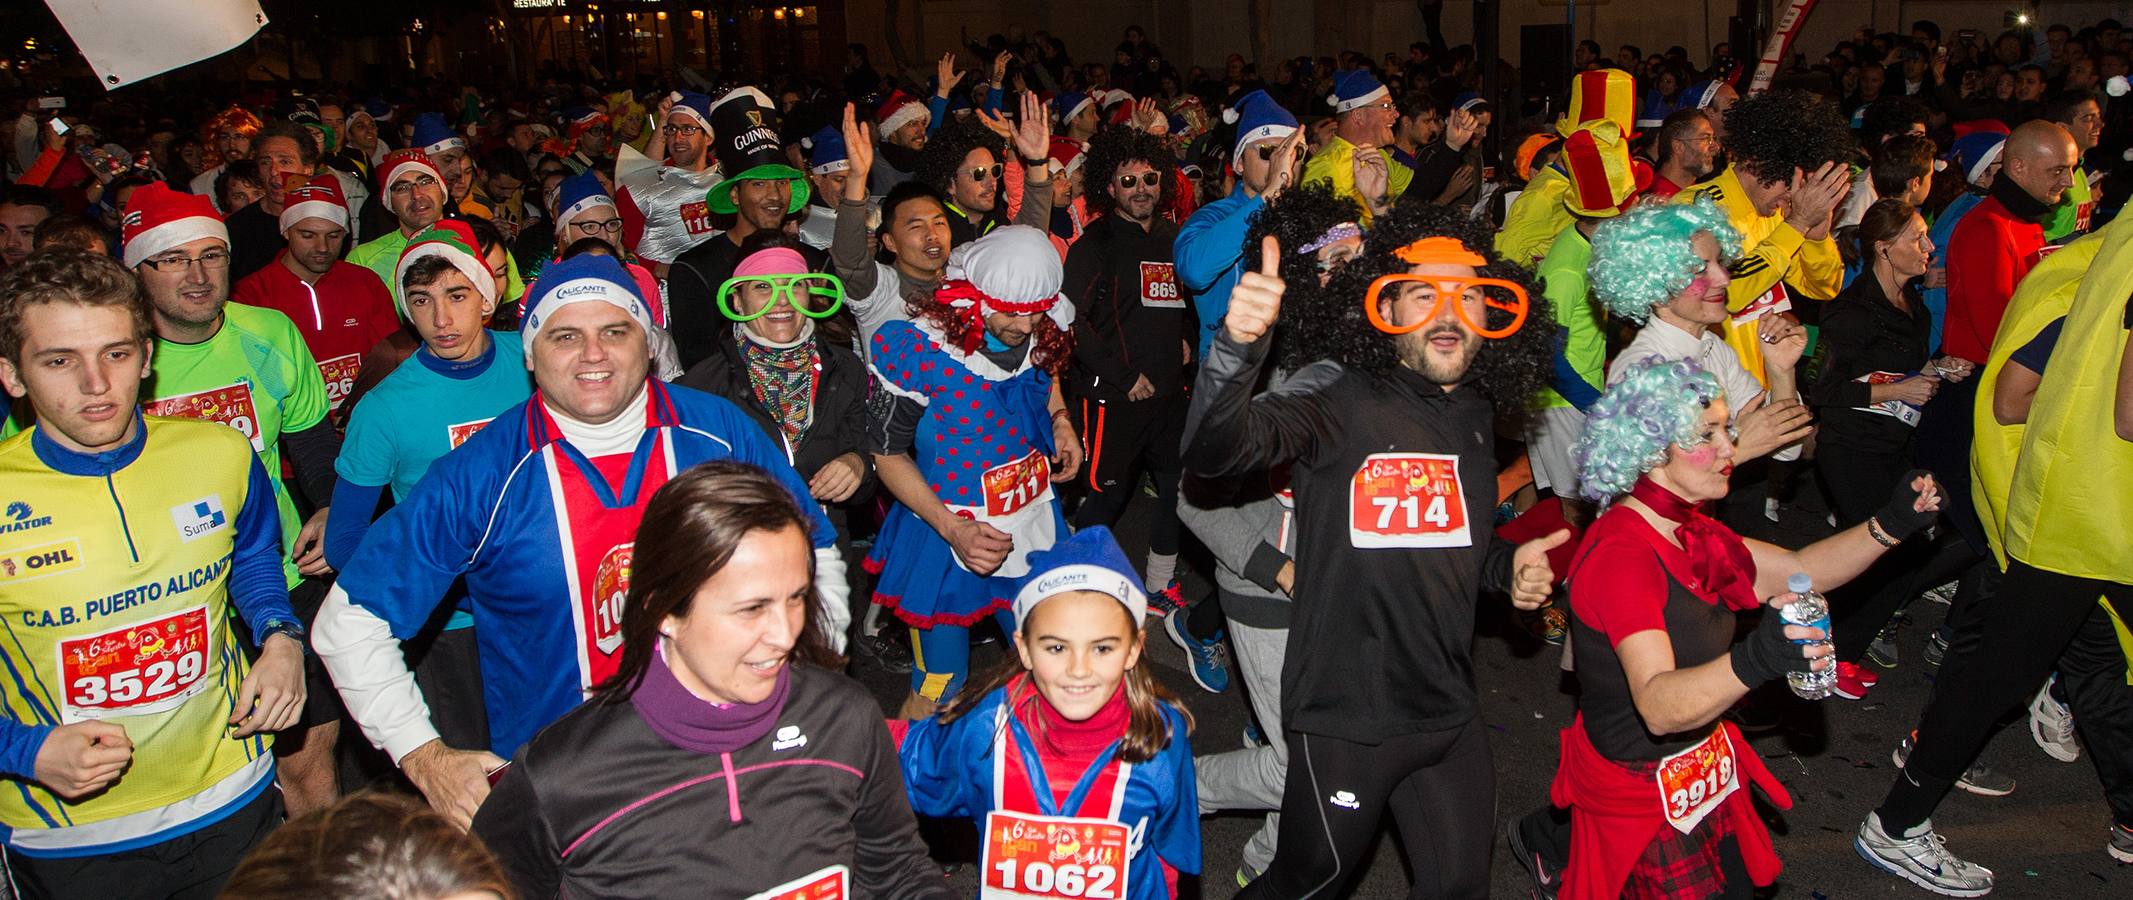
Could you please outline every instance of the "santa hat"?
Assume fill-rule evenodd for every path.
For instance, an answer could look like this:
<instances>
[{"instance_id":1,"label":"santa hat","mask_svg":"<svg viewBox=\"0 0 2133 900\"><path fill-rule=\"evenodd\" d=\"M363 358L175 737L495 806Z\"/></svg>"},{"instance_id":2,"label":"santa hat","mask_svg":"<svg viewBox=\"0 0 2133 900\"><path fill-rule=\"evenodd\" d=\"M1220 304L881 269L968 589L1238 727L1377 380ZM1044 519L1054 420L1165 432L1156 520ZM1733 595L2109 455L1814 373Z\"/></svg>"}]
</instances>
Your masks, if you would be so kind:
<instances>
[{"instance_id":1,"label":"santa hat","mask_svg":"<svg viewBox=\"0 0 2133 900\"><path fill-rule=\"evenodd\" d=\"M143 261L195 240L212 237L228 243L228 231L208 196L177 192L158 180L137 188L130 197L122 221L123 263L130 268L139 266Z\"/></svg>"},{"instance_id":2,"label":"santa hat","mask_svg":"<svg viewBox=\"0 0 2133 900\"><path fill-rule=\"evenodd\" d=\"M1327 102L1333 105L1336 113L1343 113L1372 104L1389 96L1389 91L1372 73L1364 69L1352 69L1338 73L1335 77L1333 93L1327 96Z\"/></svg>"},{"instance_id":3,"label":"santa hat","mask_svg":"<svg viewBox=\"0 0 2133 900\"><path fill-rule=\"evenodd\" d=\"M1021 631L1031 612L1043 601L1061 594L1086 591L1107 595L1124 605L1136 628L1147 615L1148 599L1133 566L1119 546L1110 529L1104 526L1092 526L1054 543L1050 548L1032 553L1029 560L1030 572L1013 602L1012 609L1017 631Z\"/></svg>"},{"instance_id":4,"label":"santa hat","mask_svg":"<svg viewBox=\"0 0 2133 900\"><path fill-rule=\"evenodd\" d=\"M1623 134L1631 134L1636 126L1635 115L1637 101L1635 79L1630 73L1619 69L1608 68L1584 71L1574 77L1571 86L1569 106L1555 124L1557 133L1568 139L1580 126L1600 120L1613 122Z\"/></svg>"},{"instance_id":5,"label":"santa hat","mask_svg":"<svg viewBox=\"0 0 2133 900\"><path fill-rule=\"evenodd\" d=\"M1070 91L1059 94L1053 101L1054 108L1058 111L1059 126L1064 127L1083 111L1094 103L1095 99L1086 93Z\"/></svg>"},{"instance_id":6,"label":"santa hat","mask_svg":"<svg viewBox=\"0 0 2133 900\"><path fill-rule=\"evenodd\" d=\"M415 236L402 251L395 268L391 294L404 315L405 307L401 297L407 272L420 260L430 257L441 257L462 273L481 295L487 305L495 303L498 297L498 286L493 274L484 261L472 229L465 221L443 219Z\"/></svg>"},{"instance_id":7,"label":"santa hat","mask_svg":"<svg viewBox=\"0 0 2133 900\"><path fill-rule=\"evenodd\" d=\"M1240 97L1234 106L1223 111L1223 121L1236 125L1237 135L1231 156L1232 165L1239 165L1247 146L1271 138L1286 138L1300 127L1297 119L1263 90L1255 90Z\"/></svg>"},{"instance_id":8,"label":"santa hat","mask_svg":"<svg viewBox=\"0 0 2133 900\"><path fill-rule=\"evenodd\" d=\"M562 114L567 136L570 140L575 141L588 130L594 127L608 123L609 119L606 113L591 107L582 105L566 109Z\"/></svg>"},{"instance_id":9,"label":"santa hat","mask_svg":"<svg viewBox=\"0 0 2133 900\"><path fill-rule=\"evenodd\" d=\"M1622 129L1613 121L1601 120L1574 131L1564 142L1562 161L1571 185L1562 202L1576 215L1588 217L1612 217L1627 209L1641 191L1650 186L1652 174L1648 165L1632 159Z\"/></svg>"},{"instance_id":10,"label":"santa hat","mask_svg":"<svg viewBox=\"0 0 2133 900\"><path fill-rule=\"evenodd\" d=\"M524 341L530 345L535 341L542 325L564 306L580 302L605 302L625 311L644 331L648 339L653 326L647 307L634 278L616 258L600 254L587 253L549 264L544 269L538 282L529 289L529 297L521 326Z\"/></svg>"},{"instance_id":11,"label":"santa hat","mask_svg":"<svg viewBox=\"0 0 2133 900\"><path fill-rule=\"evenodd\" d=\"M1948 158L1958 166L1967 183L1974 184L1981 178L1992 163L1999 160L2007 137L2004 126L2000 126L2000 131L1976 130L1961 134L1954 140Z\"/></svg>"},{"instance_id":12,"label":"santa hat","mask_svg":"<svg viewBox=\"0 0 2133 900\"><path fill-rule=\"evenodd\" d=\"M1102 109L1108 111L1113 110L1120 103L1131 103L1135 98L1131 92L1121 89L1111 89L1104 92L1101 96L1100 101Z\"/></svg>"},{"instance_id":13,"label":"santa hat","mask_svg":"<svg viewBox=\"0 0 2133 900\"><path fill-rule=\"evenodd\" d=\"M931 117L930 110L915 98L900 90L894 90L876 111L880 135L891 135L914 121Z\"/></svg>"},{"instance_id":14,"label":"santa hat","mask_svg":"<svg viewBox=\"0 0 2133 900\"><path fill-rule=\"evenodd\" d=\"M1063 282L1062 260L1046 233L1030 226L1015 225L996 228L981 238L953 249L935 298L959 311L967 326L962 336L963 352L975 352L984 335L983 318L988 311L1014 314L1045 313L1063 330L1072 328L1073 305L1061 302L1060 288Z\"/></svg>"},{"instance_id":15,"label":"santa hat","mask_svg":"<svg viewBox=\"0 0 2133 900\"><path fill-rule=\"evenodd\" d=\"M434 156L454 150L465 152L468 146L466 140L452 129L442 114L433 112L422 114L415 119L411 146L422 150L426 155Z\"/></svg>"},{"instance_id":16,"label":"santa hat","mask_svg":"<svg viewBox=\"0 0 2133 900\"><path fill-rule=\"evenodd\" d=\"M346 229L350 222L349 212L337 176L331 172L315 176L301 186L285 192L284 199L285 207L279 218L279 227L284 232L306 218L319 218Z\"/></svg>"},{"instance_id":17,"label":"santa hat","mask_svg":"<svg viewBox=\"0 0 2133 900\"><path fill-rule=\"evenodd\" d=\"M392 184L404 175L426 173L441 182L442 178L441 172L424 151L417 149L404 149L388 153L377 168L380 189L389 195Z\"/></svg>"},{"instance_id":18,"label":"santa hat","mask_svg":"<svg viewBox=\"0 0 2133 900\"><path fill-rule=\"evenodd\" d=\"M676 91L668 95L676 101L667 113L667 123L672 123L684 119L689 120L708 133L712 130L710 114L713 99L707 94L691 91Z\"/></svg>"},{"instance_id":19,"label":"santa hat","mask_svg":"<svg viewBox=\"0 0 2133 900\"><path fill-rule=\"evenodd\" d=\"M558 187L558 213L556 219L556 230L560 233L579 215L587 210L602 205L614 207L619 211L619 206L591 169L565 179Z\"/></svg>"},{"instance_id":20,"label":"santa hat","mask_svg":"<svg viewBox=\"0 0 2133 900\"><path fill-rule=\"evenodd\" d=\"M834 126L825 126L810 136L801 139L800 144L806 152L810 172L814 174L831 174L849 170L848 152L841 130Z\"/></svg>"},{"instance_id":21,"label":"santa hat","mask_svg":"<svg viewBox=\"0 0 2133 900\"><path fill-rule=\"evenodd\" d=\"M1085 161L1085 150L1082 144L1069 138L1054 136L1050 142L1048 152L1048 169L1052 174L1060 176L1069 175Z\"/></svg>"}]
</instances>

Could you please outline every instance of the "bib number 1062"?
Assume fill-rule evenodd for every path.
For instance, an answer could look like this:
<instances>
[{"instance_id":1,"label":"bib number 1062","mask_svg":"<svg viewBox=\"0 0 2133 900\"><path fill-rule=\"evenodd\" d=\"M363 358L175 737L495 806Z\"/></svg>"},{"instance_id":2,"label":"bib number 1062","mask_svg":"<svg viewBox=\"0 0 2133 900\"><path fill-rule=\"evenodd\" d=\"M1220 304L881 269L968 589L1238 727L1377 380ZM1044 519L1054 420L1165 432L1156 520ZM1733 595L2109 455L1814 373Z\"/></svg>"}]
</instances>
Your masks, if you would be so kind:
<instances>
[{"instance_id":1,"label":"bib number 1062","mask_svg":"<svg viewBox=\"0 0 2133 900\"><path fill-rule=\"evenodd\" d=\"M1086 900L1110 900L1117 897L1115 880L1119 870L1110 866L1085 867L1075 863L1064 863L1056 866L1037 860L1024 862L1007 858L994 864L998 884L1006 890L1052 896L1082 898Z\"/></svg>"}]
</instances>

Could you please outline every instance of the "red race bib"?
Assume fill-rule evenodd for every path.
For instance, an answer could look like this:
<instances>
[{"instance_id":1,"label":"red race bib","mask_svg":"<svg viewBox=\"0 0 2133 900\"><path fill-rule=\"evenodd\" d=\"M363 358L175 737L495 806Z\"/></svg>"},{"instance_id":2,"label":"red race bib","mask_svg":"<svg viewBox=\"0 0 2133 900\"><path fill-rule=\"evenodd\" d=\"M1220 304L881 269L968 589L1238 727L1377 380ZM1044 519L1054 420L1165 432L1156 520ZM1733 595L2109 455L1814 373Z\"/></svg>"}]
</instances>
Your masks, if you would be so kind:
<instances>
[{"instance_id":1,"label":"red race bib","mask_svg":"<svg viewBox=\"0 0 2133 900\"><path fill-rule=\"evenodd\" d=\"M255 452L264 452L265 445L261 437L259 420L249 384L238 382L228 386L151 400L143 405L143 414L189 418L217 422L231 426L250 439Z\"/></svg>"},{"instance_id":2,"label":"red race bib","mask_svg":"<svg viewBox=\"0 0 2133 900\"><path fill-rule=\"evenodd\" d=\"M999 517L1014 514L1049 493L1051 472L1048 459L1040 450L1032 450L1027 456L992 467L983 473L982 480L986 501L986 516Z\"/></svg>"},{"instance_id":3,"label":"red race bib","mask_svg":"<svg viewBox=\"0 0 2133 900\"><path fill-rule=\"evenodd\" d=\"M842 900L849 896L849 869L843 865L834 865L746 898L746 900Z\"/></svg>"},{"instance_id":4,"label":"red race bib","mask_svg":"<svg viewBox=\"0 0 2133 900\"><path fill-rule=\"evenodd\" d=\"M1104 819L1042 816L995 810L986 816L980 900L1116 900L1126 895L1128 885L1130 833L1124 824Z\"/></svg>"},{"instance_id":5,"label":"red race bib","mask_svg":"<svg viewBox=\"0 0 2133 900\"><path fill-rule=\"evenodd\" d=\"M97 634L60 641L57 649L63 682L62 720L69 723L90 719L153 714L177 707L206 687L212 629L206 607L199 606L152 620L118 627Z\"/></svg>"},{"instance_id":6,"label":"red race bib","mask_svg":"<svg viewBox=\"0 0 2133 900\"><path fill-rule=\"evenodd\" d=\"M318 367L325 384L330 410L337 411L347 397L352 391L361 368L362 354L353 353L318 362Z\"/></svg>"},{"instance_id":7,"label":"red race bib","mask_svg":"<svg viewBox=\"0 0 2133 900\"><path fill-rule=\"evenodd\" d=\"M1718 728L1702 742L1663 759L1654 774L1668 823L1681 833L1688 834L1729 796L1739 789L1738 770L1731 742L1724 728Z\"/></svg>"},{"instance_id":8,"label":"red race bib","mask_svg":"<svg viewBox=\"0 0 2133 900\"><path fill-rule=\"evenodd\" d=\"M1472 540L1456 455L1387 453L1369 455L1354 475L1351 486L1351 544L1358 548L1432 548L1472 546Z\"/></svg>"},{"instance_id":9,"label":"red race bib","mask_svg":"<svg viewBox=\"0 0 2133 900\"><path fill-rule=\"evenodd\" d=\"M1143 261L1139 264L1141 285L1140 296L1144 306L1163 308L1183 309L1186 305L1177 281L1173 263Z\"/></svg>"}]
</instances>

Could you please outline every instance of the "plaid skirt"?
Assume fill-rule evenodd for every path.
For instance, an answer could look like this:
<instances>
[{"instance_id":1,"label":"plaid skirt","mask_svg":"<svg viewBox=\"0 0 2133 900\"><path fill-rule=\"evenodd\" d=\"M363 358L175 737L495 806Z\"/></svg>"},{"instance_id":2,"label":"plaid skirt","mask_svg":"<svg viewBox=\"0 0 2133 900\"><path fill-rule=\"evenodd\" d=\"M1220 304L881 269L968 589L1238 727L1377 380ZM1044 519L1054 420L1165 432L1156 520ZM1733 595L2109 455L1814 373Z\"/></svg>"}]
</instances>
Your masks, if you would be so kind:
<instances>
[{"instance_id":1,"label":"plaid skirt","mask_svg":"<svg viewBox=\"0 0 2133 900\"><path fill-rule=\"evenodd\" d=\"M1722 850L1735 831L1728 816L1715 813L1706 817L1687 835L1669 825L1663 826L1632 869L1621 891L1624 900L1668 900L1717 897L1727 894L1726 879L1722 867ZM1615 762L1636 776L1652 778L1660 763L1655 761Z\"/></svg>"}]
</instances>

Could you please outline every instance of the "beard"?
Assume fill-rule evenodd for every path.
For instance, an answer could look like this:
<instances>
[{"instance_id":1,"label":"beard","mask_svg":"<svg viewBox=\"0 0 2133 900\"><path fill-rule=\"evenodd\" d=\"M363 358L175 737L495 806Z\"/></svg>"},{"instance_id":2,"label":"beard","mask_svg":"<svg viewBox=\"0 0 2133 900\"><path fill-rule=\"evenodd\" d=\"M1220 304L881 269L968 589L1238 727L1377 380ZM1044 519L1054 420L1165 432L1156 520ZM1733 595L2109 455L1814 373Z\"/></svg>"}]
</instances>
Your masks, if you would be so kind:
<instances>
[{"instance_id":1,"label":"beard","mask_svg":"<svg viewBox=\"0 0 2133 900\"><path fill-rule=\"evenodd\" d=\"M1399 353L1402 364L1436 386L1455 386L1466 379L1481 348L1483 338L1453 324L1433 327L1401 336ZM1431 338L1447 334L1459 337L1461 342L1455 359L1447 360L1432 352Z\"/></svg>"}]
</instances>

